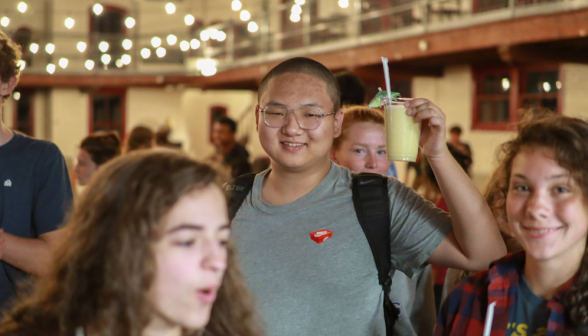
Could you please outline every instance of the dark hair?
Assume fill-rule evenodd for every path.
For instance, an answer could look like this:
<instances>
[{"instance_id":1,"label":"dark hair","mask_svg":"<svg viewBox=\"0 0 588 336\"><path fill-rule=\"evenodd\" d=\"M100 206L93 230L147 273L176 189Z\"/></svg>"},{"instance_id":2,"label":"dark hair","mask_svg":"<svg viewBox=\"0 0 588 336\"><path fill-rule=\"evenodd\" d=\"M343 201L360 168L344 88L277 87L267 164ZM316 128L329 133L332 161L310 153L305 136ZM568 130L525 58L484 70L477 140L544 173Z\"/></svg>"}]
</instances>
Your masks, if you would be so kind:
<instances>
[{"instance_id":1,"label":"dark hair","mask_svg":"<svg viewBox=\"0 0 588 336\"><path fill-rule=\"evenodd\" d=\"M348 106L344 108L344 116L341 128L341 132L340 136L334 139L333 143L332 148L338 149L345 139L347 138L349 129L352 125L363 122L378 124L385 128L385 119L383 114L381 110L376 109L365 106Z\"/></svg>"},{"instance_id":2,"label":"dark hair","mask_svg":"<svg viewBox=\"0 0 588 336\"><path fill-rule=\"evenodd\" d=\"M588 123L583 120L559 115L545 111L528 111L524 117L518 128L519 132L516 138L502 145L500 155L500 165L488 187L493 196L488 202L494 214L506 220L506 199L509 188L513 160L521 151L530 148L547 148L552 150L558 165L570 172L572 178L581 187L584 199L588 199L588 151ZM586 335L588 322L588 249L585 250L580 267L572 284L562 297L562 301L564 308L565 324L564 335Z\"/></svg>"},{"instance_id":3,"label":"dark hair","mask_svg":"<svg viewBox=\"0 0 588 336\"><path fill-rule=\"evenodd\" d=\"M460 135L462 134L462 128L458 125L454 125L452 128L451 126L450 133L456 133Z\"/></svg>"},{"instance_id":4,"label":"dark hair","mask_svg":"<svg viewBox=\"0 0 588 336\"><path fill-rule=\"evenodd\" d=\"M151 152L140 152L120 157L108 163L100 170L82 195L65 230L66 238L55 254L55 263L49 275L39 280L33 293L21 299L20 303L8 314L0 325L0 335L59 335L74 336L78 327L84 327L97 335L117 335L140 336L152 316L153 310L146 297L155 277L155 257L152 244L160 238L162 219L184 195L204 188L214 183L215 175L213 169L175 151L155 151ZM228 265L206 330L214 335L243 336L257 336L256 318L237 263L233 247L228 245ZM185 331L183 335L191 335L195 333Z\"/></svg>"},{"instance_id":5,"label":"dark hair","mask_svg":"<svg viewBox=\"0 0 588 336\"><path fill-rule=\"evenodd\" d=\"M271 79L287 73L300 73L308 75L323 81L326 83L327 92L333 104L334 112L338 111L341 105L340 98L340 91L339 86L335 77L324 65L312 59L301 57L297 57L285 61L279 64L268 72L262 81L259 87L258 104L266 87Z\"/></svg>"},{"instance_id":6,"label":"dark hair","mask_svg":"<svg viewBox=\"0 0 588 336\"><path fill-rule=\"evenodd\" d=\"M228 117L222 117L218 119L213 122L221 124L228 126L231 133L236 133L237 129L237 123L232 119Z\"/></svg>"},{"instance_id":7,"label":"dark hair","mask_svg":"<svg viewBox=\"0 0 588 336\"><path fill-rule=\"evenodd\" d=\"M18 45L4 33L0 30L0 77L2 82L7 83L14 77L18 80L20 76L20 70L18 63L22 56L21 47ZM2 104L11 96L7 95L2 97Z\"/></svg>"},{"instance_id":8,"label":"dark hair","mask_svg":"<svg viewBox=\"0 0 588 336\"><path fill-rule=\"evenodd\" d=\"M82 142L80 148L86 151L97 166L99 166L116 157L121 154L121 143L117 132L111 131L113 132L97 132L86 137Z\"/></svg>"},{"instance_id":9,"label":"dark hair","mask_svg":"<svg viewBox=\"0 0 588 336\"><path fill-rule=\"evenodd\" d=\"M457 149L457 147L450 143L446 143L450 153L462 169L467 172L470 165L471 165L472 161L471 157L462 153L462 152ZM438 187L438 183L435 175L431 166L425 156L423 163L422 163L424 167L425 173L428 179L433 185Z\"/></svg>"},{"instance_id":10,"label":"dark hair","mask_svg":"<svg viewBox=\"0 0 588 336\"><path fill-rule=\"evenodd\" d=\"M340 89L340 102L342 106L349 105L364 105L366 93L366 88L363 82L360 77L350 72L345 72L335 75Z\"/></svg>"},{"instance_id":11,"label":"dark hair","mask_svg":"<svg viewBox=\"0 0 588 336\"><path fill-rule=\"evenodd\" d=\"M154 132L151 129L144 126L136 126L131 132L127 141L127 152L135 150L151 148L153 145Z\"/></svg>"}]
</instances>

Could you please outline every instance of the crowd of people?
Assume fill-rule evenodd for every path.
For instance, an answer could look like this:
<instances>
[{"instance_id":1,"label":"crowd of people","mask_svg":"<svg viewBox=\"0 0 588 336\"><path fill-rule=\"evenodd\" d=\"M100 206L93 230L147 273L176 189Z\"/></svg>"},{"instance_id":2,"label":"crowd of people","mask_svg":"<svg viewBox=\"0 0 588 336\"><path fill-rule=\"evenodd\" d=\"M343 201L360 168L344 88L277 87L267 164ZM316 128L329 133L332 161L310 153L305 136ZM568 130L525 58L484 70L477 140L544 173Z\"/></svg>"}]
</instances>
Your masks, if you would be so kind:
<instances>
[{"instance_id":1,"label":"crowd of people","mask_svg":"<svg viewBox=\"0 0 588 336\"><path fill-rule=\"evenodd\" d=\"M147 127L136 127L123 143L116 132L93 133L81 142L75 173L80 184L87 186L75 203L66 165L60 150L50 142L26 137L0 123L0 243L0 302L0 335L201 335L214 336L387 335L429 335L442 336L483 335L487 315L494 315L488 326L495 336L588 335L588 302L586 298L588 215L588 122L579 119L538 111L527 111L514 138L502 145L498 165L483 196L469 179L473 149L460 139L461 129L453 126L448 143L445 112L431 101L420 97L406 102L407 114L422 122L419 184L427 186L427 199L397 179L397 169L387 158L383 111L364 105L365 89L353 75L334 76L325 66L308 58L298 57L282 62L269 71L260 84L255 116L260 143L269 157L269 168L254 173L245 147L234 139L238 124L226 117L215 121L212 136L217 152L205 162L197 162L176 149L180 146L168 140L169 128L155 134ZM20 50L9 38L0 33L0 95L4 104L18 83ZM384 235L374 236L371 226L384 221Z\"/></svg>"}]
</instances>

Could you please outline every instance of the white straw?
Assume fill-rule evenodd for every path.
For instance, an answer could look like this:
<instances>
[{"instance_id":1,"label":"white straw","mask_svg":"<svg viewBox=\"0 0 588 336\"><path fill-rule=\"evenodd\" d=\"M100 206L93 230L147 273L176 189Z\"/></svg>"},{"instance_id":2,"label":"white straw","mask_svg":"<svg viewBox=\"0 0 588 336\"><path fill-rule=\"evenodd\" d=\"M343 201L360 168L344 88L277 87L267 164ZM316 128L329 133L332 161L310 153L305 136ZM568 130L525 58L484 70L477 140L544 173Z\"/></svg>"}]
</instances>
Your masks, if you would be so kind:
<instances>
[{"instance_id":1,"label":"white straw","mask_svg":"<svg viewBox=\"0 0 588 336\"><path fill-rule=\"evenodd\" d=\"M385 78L385 82L387 91L388 98L390 102L392 101L390 85L389 69L388 64L388 59L384 57L381 57L383 65Z\"/></svg>"},{"instance_id":2,"label":"white straw","mask_svg":"<svg viewBox=\"0 0 588 336\"><path fill-rule=\"evenodd\" d=\"M486 316L485 325L484 329L483 336L490 336L491 332L494 314L495 306L496 306L496 302L492 302L488 307Z\"/></svg>"}]
</instances>

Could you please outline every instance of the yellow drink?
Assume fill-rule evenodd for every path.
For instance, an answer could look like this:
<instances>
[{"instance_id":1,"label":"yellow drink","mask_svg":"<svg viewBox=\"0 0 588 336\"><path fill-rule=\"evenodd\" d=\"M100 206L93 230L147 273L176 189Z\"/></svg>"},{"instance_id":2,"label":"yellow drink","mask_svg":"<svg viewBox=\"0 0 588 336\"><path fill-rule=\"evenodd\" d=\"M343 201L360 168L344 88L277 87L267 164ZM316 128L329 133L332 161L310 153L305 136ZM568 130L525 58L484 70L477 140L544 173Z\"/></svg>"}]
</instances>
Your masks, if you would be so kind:
<instances>
[{"instance_id":1,"label":"yellow drink","mask_svg":"<svg viewBox=\"0 0 588 336\"><path fill-rule=\"evenodd\" d=\"M406 161L415 162L417 157L421 130L421 122L415 122L413 116L407 116L405 106L406 100L405 101L388 103L384 104L385 119L387 156L389 160L396 161Z\"/></svg>"}]
</instances>

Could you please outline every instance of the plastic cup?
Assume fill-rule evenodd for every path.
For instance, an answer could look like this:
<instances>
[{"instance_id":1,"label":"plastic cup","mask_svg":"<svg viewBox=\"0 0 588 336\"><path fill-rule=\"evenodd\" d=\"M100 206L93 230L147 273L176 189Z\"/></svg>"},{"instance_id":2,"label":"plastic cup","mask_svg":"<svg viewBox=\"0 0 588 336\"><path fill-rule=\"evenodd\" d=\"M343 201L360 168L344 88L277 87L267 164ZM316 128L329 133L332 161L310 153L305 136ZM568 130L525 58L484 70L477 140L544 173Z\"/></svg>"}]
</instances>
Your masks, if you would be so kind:
<instances>
[{"instance_id":1,"label":"plastic cup","mask_svg":"<svg viewBox=\"0 0 588 336\"><path fill-rule=\"evenodd\" d=\"M385 120L387 154L388 160L395 161L399 161L416 162L418 152L421 129L421 122L415 122L414 117L406 114L406 108L404 104L412 99L410 98L396 98L391 101L386 98L382 100L384 108Z\"/></svg>"}]
</instances>

